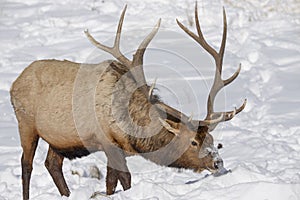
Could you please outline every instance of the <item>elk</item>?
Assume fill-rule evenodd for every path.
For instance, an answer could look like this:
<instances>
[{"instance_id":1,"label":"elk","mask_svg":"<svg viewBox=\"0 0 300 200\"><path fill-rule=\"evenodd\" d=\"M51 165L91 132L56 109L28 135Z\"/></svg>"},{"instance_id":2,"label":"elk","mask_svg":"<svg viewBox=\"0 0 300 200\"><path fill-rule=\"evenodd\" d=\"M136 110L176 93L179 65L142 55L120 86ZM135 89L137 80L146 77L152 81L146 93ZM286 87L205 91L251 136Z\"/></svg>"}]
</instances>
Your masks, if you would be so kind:
<instances>
[{"instance_id":1,"label":"elk","mask_svg":"<svg viewBox=\"0 0 300 200\"><path fill-rule=\"evenodd\" d=\"M225 10L223 8L223 36L219 52L213 49L204 38L200 26L196 3L195 8L195 20L198 36L177 20L179 27L191 37L215 59L216 70L213 83L207 101L207 114L204 120L195 120L181 112L165 104L152 93L155 85L147 86L143 69L143 57L147 47L158 31L161 22L160 18L157 24L141 43L133 56L132 61L120 52L120 39L126 6L121 14L113 47L106 46L98 42L86 30L85 33L92 44L114 56L116 60L109 60L96 64L82 64L68 61L48 60L42 60L36 61L29 65L14 82L10 91L12 104L18 121L21 145L23 151L21 159L22 173L23 200L29 199L29 192L32 164L39 138L41 138L49 144L48 152L45 165L61 195L69 197L70 193L63 175L62 168L64 158L72 159L78 157L86 156L97 151L103 151L107 157L106 192L109 196L114 193L119 180L124 190L131 188L131 175L128 169L125 157L133 155L140 155L160 165L178 168L191 169L197 172L208 170L213 173L217 173L224 169L223 161L219 155L210 132L221 122L230 120L245 108L246 101L238 108L225 112L214 112L214 101L217 94L222 88L236 79L239 74L241 67L229 78L224 81L221 76L227 31L227 26Z\"/></svg>"}]
</instances>

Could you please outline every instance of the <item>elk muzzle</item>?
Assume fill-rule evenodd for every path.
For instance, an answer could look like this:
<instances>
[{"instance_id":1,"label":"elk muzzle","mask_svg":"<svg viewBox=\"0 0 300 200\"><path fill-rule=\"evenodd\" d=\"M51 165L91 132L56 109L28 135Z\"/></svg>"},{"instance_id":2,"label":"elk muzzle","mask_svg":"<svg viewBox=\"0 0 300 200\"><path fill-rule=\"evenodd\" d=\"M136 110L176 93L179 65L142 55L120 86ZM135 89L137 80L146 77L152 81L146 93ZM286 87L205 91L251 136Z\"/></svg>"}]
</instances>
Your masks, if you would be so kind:
<instances>
[{"instance_id":1,"label":"elk muzzle","mask_svg":"<svg viewBox=\"0 0 300 200\"><path fill-rule=\"evenodd\" d=\"M212 146L205 149L205 153L206 153L210 161L207 167L208 170L214 174L225 170L224 166L223 160L220 156L218 152L218 149Z\"/></svg>"},{"instance_id":2,"label":"elk muzzle","mask_svg":"<svg viewBox=\"0 0 300 200\"><path fill-rule=\"evenodd\" d=\"M227 173L231 172L230 168L228 171L224 166L223 160L222 160L218 154L217 157L214 159L213 166L214 169L213 170L209 170L212 172L213 176L217 177L223 175L227 174Z\"/></svg>"},{"instance_id":3,"label":"elk muzzle","mask_svg":"<svg viewBox=\"0 0 300 200\"><path fill-rule=\"evenodd\" d=\"M224 168L223 161L222 159L217 159L219 160L214 161L214 168L217 170L222 169L220 168Z\"/></svg>"}]
</instances>

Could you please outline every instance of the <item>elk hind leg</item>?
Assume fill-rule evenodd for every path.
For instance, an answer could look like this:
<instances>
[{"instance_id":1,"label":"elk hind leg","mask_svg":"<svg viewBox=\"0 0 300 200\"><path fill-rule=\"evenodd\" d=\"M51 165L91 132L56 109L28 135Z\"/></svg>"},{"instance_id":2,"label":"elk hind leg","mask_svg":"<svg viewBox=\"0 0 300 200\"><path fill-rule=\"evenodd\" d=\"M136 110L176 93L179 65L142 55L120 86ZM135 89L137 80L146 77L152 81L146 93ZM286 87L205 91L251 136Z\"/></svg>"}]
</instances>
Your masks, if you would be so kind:
<instances>
[{"instance_id":1,"label":"elk hind leg","mask_svg":"<svg viewBox=\"0 0 300 200\"><path fill-rule=\"evenodd\" d=\"M49 146L49 148L47 156L45 163L45 165L51 176L55 184L59 191L62 196L67 196L67 198L70 194L70 192L67 185L63 175L62 169L63 161L64 157L61 155L57 153Z\"/></svg>"},{"instance_id":2,"label":"elk hind leg","mask_svg":"<svg viewBox=\"0 0 300 200\"><path fill-rule=\"evenodd\" d=\"M23 151L21 159L22 173L22 180L23 194L23 198L24 200L28 200L29 198L29 192L31 175L33 167L32 166L35 153L38 143L39 137L36 133L33 128L30 128L28 124L19 123L19 126L20 138Z\"/></svg>"}]
</instances>

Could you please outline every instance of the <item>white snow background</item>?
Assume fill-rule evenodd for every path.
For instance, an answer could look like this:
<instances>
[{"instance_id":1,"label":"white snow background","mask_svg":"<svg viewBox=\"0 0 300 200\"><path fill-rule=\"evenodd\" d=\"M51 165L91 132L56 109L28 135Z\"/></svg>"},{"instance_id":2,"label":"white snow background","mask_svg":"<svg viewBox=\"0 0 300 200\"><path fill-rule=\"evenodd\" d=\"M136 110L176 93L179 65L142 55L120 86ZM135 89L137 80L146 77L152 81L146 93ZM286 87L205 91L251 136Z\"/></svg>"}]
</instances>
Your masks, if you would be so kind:
<instances>
[{"instance_id":1,"label":"white snow background","mask_svg":"<svg viewBox=\"0 0 300 200\"><path fill-rule=\"evenodd\" d=\"M48 145L41 140L35 157L31 183L30 198L35 200L54 199L67 199L78 200L89 199L95 191L101 193L93 199L182 199L217 199L238 200L242 199L295 200L300 199L300 6L299 0L202 0L198 2L200 19L205 37L215 48L219 48L222 32L222 5L226 9L228 21L228 36L224 64L224 78L229 77L241 62L242 70L238 79L225 89L218 98L218 109L230 109L241 104L244 98L249 99L246 109L229 122L222 123L213 133L216 143L221 142L224 147L220 152L227 168L233 172L220 177L205 176L208 172L199 174L186 170L181 171L156 165L138 156L128 158L128 163L132 176L132 188L125 192L118 186L117 193L109 197L105 196L106 159L103 153L99 152L84 158L70 161L65 158L63 170L72 195L68 198L61 197L44 165ZM83 0L79 1L67 0L1 0L0 7L0 200L10 200L21 199L21 150L16 121L10 102L9 90L12 83L25 67L36 59L66 59L78 62L98 62L112 57L93 47L82 32L87 28L97 40L110 45L118 22L120 13L127 2L128 8L125 18L121 42L122 49L134 50L158 19L162 17L162 25L145 56L145 67L148 84L158 77L158 93L167 104L181 109L187 114L191 114L196 105L200 107L201 113L194 113L194 117L199 119L205 117L205 106L208 90L212 80L214 67L209 56L176 25L176 17L187 26L194 13L194 1L164 0L130 0L126 1L108 0ZM103 176L100 180L90 177L90 169L97 166ZM188 81L189 89L180 86ZM193 67L185 62L184 59L191 61ZM197 102L193 101L193 96L197 98ZM193 31L195 26L190 26Z\"/></svg>"}]
</instances>

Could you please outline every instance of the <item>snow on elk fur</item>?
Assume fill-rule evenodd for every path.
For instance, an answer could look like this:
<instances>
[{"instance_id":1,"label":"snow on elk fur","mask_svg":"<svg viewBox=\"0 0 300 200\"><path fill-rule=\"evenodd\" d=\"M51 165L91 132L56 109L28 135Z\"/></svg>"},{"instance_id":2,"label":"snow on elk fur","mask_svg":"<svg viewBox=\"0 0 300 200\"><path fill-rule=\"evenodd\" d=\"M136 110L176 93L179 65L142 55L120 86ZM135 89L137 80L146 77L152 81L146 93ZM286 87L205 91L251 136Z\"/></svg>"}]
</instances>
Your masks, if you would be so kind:
<instances>
[{"instance_id":1,"label":"snow on elk fur","mask_svg":"<svg viewBox=\"0 0 300 200\"><path fill-rule=\"evenodd\" d=\"M128 170L125 157L132 155L140 155L160 165L180 168L193 169L196 173L205 170L217 173L224 169L223 161L220 157L209 132L213 130L219 122L230 120L245 108L246 101L238 108L228 112L215 112L213 106L216 95L223 87L231 83L239 74L240 68L227 80L221 79L223 58L225 48L227 25L225 11L223 12L224 22L223 38L221 44L220 51L216 52L204 39L200 27L196 4L195 9L195 17L198 35L194 34L178 21L178 25L191 37L205 49L215 59L216 71L213 85L210 91L207 103L207 117L203 120L194 120L173 108L165 104L152 93L155 85L147 86L143 69L143 55L148 45L158 31L160 24L160 19L154 28L142 42L135 53L131 61L120 52L119 47L121 30L126 8L122 12L113 48L105 46L98 42L86 31L87 38L97 47L113 55L117 60L110 60L95 64L81 64L68 61L48 60L36 61L26 68L13 84L11 91L11 100L17 117L23 153L21 160L22 168L23 200L29 199L29 188L32 169L32 164L39 137L50 144L45 164L61 195L69 197L70 193L62 172L63 161L65 157L71 159L84 156L96 151L104 151L108 159L106 182L107 195L113 194L119 180L125 191L131 187L131 175Z\"/></svg>"}]
</instances>

